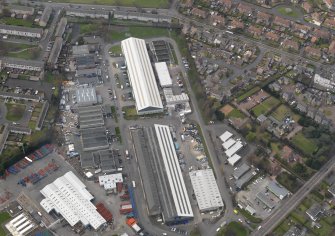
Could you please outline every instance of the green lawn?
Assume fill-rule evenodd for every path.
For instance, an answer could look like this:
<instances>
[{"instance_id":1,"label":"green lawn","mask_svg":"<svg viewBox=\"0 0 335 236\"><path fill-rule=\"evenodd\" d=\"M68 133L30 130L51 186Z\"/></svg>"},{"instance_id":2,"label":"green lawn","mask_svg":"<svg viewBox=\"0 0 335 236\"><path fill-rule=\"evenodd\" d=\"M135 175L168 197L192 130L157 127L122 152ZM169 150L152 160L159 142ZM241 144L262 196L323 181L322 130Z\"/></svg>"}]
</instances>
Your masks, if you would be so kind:
<instances>
[{"instance_id":1,"label":"green lawn","mask_svg":"<svg viewBox=\"0 0 335 236\"><path fill-rule=\"evenodd\" d=\"M116 6L114 5L125 6L143 7L146 8L168 8L169 4L168 5L169 1L167 0L55 0L55 2L61 2L77 4L81 3L86 4L92 4L107 5Z\"/></svg>"},{"instance_id":2,"label":"green lawn","mask_svg":"<svg viewBox=\"0 0 335 236\"><path fill-rule=\"evenodd\" d=\"M237 102L239 103L241 102L252 95L260 90L260 88L259 87L255 87L251 89L245 93L238 97L237 98Z\"/></svg>"},{"instance_id":3,"label":"green lawn","mask_svg":"<svg viewBox=\"0 0 335 236\"><path fill-rule=\"evenodd\" d=\"M313 153L317 148L317 147L316 143L312 141L312 140L305 137L302 132L298 132L292 139L291 142L303 152L308 155L312 155Z\"/></svg>"},{"instance_id":4,"label":"green lawn","mask_svg":"<svg viewBox=\"0 0 335 236\"><path fill-rule=\"evenodd\" d=\"M110 33L112 41L120 41L125 39L129 37L147 38L163 36L169 36L169 32L168 29L164 28L149 27L135 26L131 26L127 27L120 27L119 26L120 30L112 29Z\"/></svg>"},{"instance_id":5,"label":"green lawn","mask_svg":"<svg viewBox=\"0 0 335 236\"><path fill-rule=\"evenodd\" d=\"M227 115L227 118L239 118L244 119L246 116L239 110L235 108Z\"/></svg>"},{"instance_id":6,"label":"green lawn","mask_svg":"<svg viewBox=\"0 0 335 236\"><path fill-rule=\"evenodd\" d=\"M122 54L121 45L115 45L110 48L109 53L116 55L118 55Z\"/></svg>"},{"instance_id":7,"label":"green lawn","mask_svg":"<svg viewBox=\"0 0 335 236\"><path fill-rule=\"evenodd\" d=\"M138 118L137 112L135 106L126 106L128 107L123 107L122 110L124 114L124 118L127 120L133 120Z\"/></svg>"},{"instance_id":8,"label":"green lawn","mask_svg":"<svg viewBox=\"0 0 335 236\"><path fill-rule=\"evenodd\" d=\"M248 229L244 227L241 223L237 222L230 222L227 226L221 229L217 234L217 236L246 236L249 234Z\"/></svg>"},{"instance_id":9,"label":"green lawn","mask_svg":"<svg viewBox=\"0 0 335 236\"><path fill-rule=\"evenodd\" d=\"M84 34L96 31L98 30L98 28L96 24L87 24L83 23L81 24L80 25L80 34Z\"/></svg>"},{"instance_id":10,"label":"green lawn","mask_svg":"<svg viewBox=\"0 0 335 236\"><path fill-rule=\"evenodd\" d=\"M22 104L12 103L6 103L7 112L6 117L7 120L10 121L14 121L14 122L18 121L23 117L25 110L26 106Z\"/></svg>"},{"instance_id":11,"label":"green lawn","mask_svg":"<svg viewBox=\"0 0 335 236\"><path fill-rule=\"evenodd\" d=\"M11 218L10 214L6 212L0 212L0 225L1 225ZM4 231L3 227L0 227L0 236L5 236L7 235L5 229Z\"/></svg>"},{"instance_id":12,"label":"green lawn","mask_svg":"<svg viewBox=\"0 0 335 236\"><path fill-rule=\"evenodd\" d=\"M38 57L41 55L41 49L38 47L33 47L31 48L24 49L14 52L16 51L12 51L8 53L8 56L15 58L30 60L34 60L39 58Z\"/></svg>"},{"instance_id":13,"label":"green lawn","mask_svg":"<svg viewBox=\"0 0 335 236\"><path fill-rule=\"evenodd\" d=\"M269 97L264 101L253 108L252 110L254 113L256 117L257 117L262 114L266 115L269 111L280 104L280 101L277 99L273 97Z\"/></svg>"},{"instance_id":14,"label":"green lawn","mask_svg":"<svg viewBox=\"0 0 335 236\"><path fill-rule=\"evenodd\" d=\"M33 21L25 19L20 19L8 17L5 17L0 19L0 23L8 25L20 26L29 27L38 27L38 25L33 25Z\"/></svg>"},{"instance_id":15,"label":"green lawn","mask_svg":"<svg viewBox=\"0 0 335 236\"><path fill-rule=\"evenodd\" d=\"M296 9L291 7L285 6L281 6L276 9L281 15L290 17L297 18L301 15L299 11Z\"/></svg>"},{"instance_id":16,"label":"green lawn","mask_svg":"<svg viewBox=\"0 0 335 236\"><path fill-rule=\"evenodd\" d=\"M282 121L285 117L289 115L292 118L297 122L299 120L300 116L292 111L289 107L283 104L279 106L275 111L271 113L272 116L279 121Z\"/></svg>"}]
</instances>

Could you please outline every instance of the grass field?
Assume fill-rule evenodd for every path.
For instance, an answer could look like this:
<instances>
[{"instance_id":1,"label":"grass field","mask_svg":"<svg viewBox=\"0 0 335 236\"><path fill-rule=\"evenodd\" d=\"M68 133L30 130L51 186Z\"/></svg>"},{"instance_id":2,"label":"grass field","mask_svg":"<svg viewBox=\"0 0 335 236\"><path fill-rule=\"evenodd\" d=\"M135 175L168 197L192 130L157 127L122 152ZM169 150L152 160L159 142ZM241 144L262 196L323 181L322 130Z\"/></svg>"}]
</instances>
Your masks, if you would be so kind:
<instances>
[{"instance_id":1,"label":"grass field","mask_svg":"<svg viewBox=\"0 0 335 236\"><path fill-rule=\"evenodd\" d=\"M26 106L22 104L20 104L6 103L7 112L6 115L6 119L9 121L14 121L14 122L18 121L23 117L25 110Z\"/></svg>"},{"instance_id":2,"label":"grass field","mask_svg":"<svg viewBox=\"0 0 335 236\"><path fill-rule=\"evenodd\" d=\"M147 38L163 36L169 36L169 32L168 29L164 28L147 27L135 26L131 26L127 27L119 27L119 30L115 29L112 29L110 33L111 35L111 39L114 41L120 41L125 39L129 37Z\"/></svg>"},{"instance_id":3,"label":"grass field","mask_svg":"<svg viewBox=\"0 0 335 236\"><path fill-rule=\"evenodd\" d=\"M11 218L12 217L8 214L10 213L4 212L0 212L0 225L1 225ZM2 228L4 227L0 227L0 236L5 236L7 235L4 229Z\"/></svg>"},{"instance_id":4,"label":"grass field","mask_svg":"<svg viewBox=\"0 0 335 236\"><path fill-rule=\"evenodd\" d=\"M275 111L271 113L272 116L279 121L281 121L287 116L291 116L294 120L296 123L300 118L300 116L299 115L294 113L290 108L283 104L279 106Z\"/></svg>"},{"instance_id":5,"label":"grass field","mask_svg":"<svg viewBox=\"0 0 335 236\"><path fill-rule=\"evenodd\" d=\"M126 106L128 107L123 107L122 109L124 116L125 119L128 120L134 120L138 118L138 117L135 106Z\"/></svg>"},{"instance_id":6,"label":"grass field","mask_svg":"<svg viewBox=\"0 0 335 236\"><path fill-rule=\"evenodd\" d=\"M238 97L236 98L238 99L236 99L238 103L242 102L244 100L260 90L260 88L259 87L255 87L251 89L250 90Z\"/></svg>"},{"instance_id":7,"label":"grass field","mask_svg":"<svg viewBox=\"0 0 335 236\"><path fill-rule=\"evenodd\" d=\"M80 24L80 34L84 34L92 32L99 30L98 29L97 25L93 24L87 24L84 23Z\"/></svg>"},{"instance_id":8,"label":"grass field","mask_svg":"<svg viewBox=\"0 0 335 236\"><path fill-rule=\"evenodd\" d=\"M244 119L246 116L239 110L235 108L227 115L227 118L237 118Z\"/></svg>"},{"instance_id":9,"label":"grass field","mask_svg":"<svg viewBox=\"0 0 335 236\"><path fill-rule=\"evenodd\" d=\"M15 52L16 51L12 51L8 53L8 56L21 59L32 60L36 59L40 56L41 52L41 49L38 47L33 47L31 48L23 49L19 51Z\"/></svg>"},{"instance_id":10,"label":"grass field","mask_svg":"<svg viewBox=\"0 0 335 236\"><path fill-rule=\"evenodd\" d=\"M67 3L80 4L80 3L85 4L92 4L118 6L131 6L149 8L168 8L169 4L168 5L168 0L55 0L55 2L63 2Z\"/></svg>"},{"instance_id":11,"label":"grass field","mask_svg":"<svg viewBox=\"0 0 335 236\"><path fill-rule=\"evenodd\" d=\"M121 46L122 45L115 45L111 47L109 51L110 53L116 55L120 55L122 53Z\"/></svg>"},{"instance_id":12,"label":"grass field","mask_svg":"<svg viewBox=\"0 0 335 236\"><path fill-rule=\"evenodd\" d=\"M221 229L217 234L217 236L246 236L250 233L248 231L241 223L237 222L230 222L227 226Z\"/></svg>"},{"instance_id":13,"label":"grass field","mask_svg":"<svg viewBox=\"0 0 335 236\"><path fill-rule=\"evenodd\" d=\"M0 19L0 23L8 25L20 26L29 27L38 27L37 25L33 25L33 21L24 19L20 19L8 17L5 17Z\"/></svg>"},{"instance_id":14,"label":"grass field","mask_svg":"<svg viewBox=\"0 0 335 236\"><path fill-rule=\"evenodd\" d=\"M269 97L264 101L253 108L252 110L254 113L256 117L257 117L262 114L266 115L269 111L280 104L280 101L277 99L273 97Z\"/></svg>"},{"instance_id":15,"label":"grass field","mask_svg":"<svg viewBox=\"0 0 335 236\"><path fill-rule=\"evenodd\" d=\"M317 149L317 145L311 140L305 137L302 132L298 132L291 140L293 144L297 147L303 152L308 155L312 155L315 150Z\"/></svg>"},{"instance_id":16,"label":"grass field","mask_svg":"<svg viewBox=\"0 0 335 236\"><path fill-rule=\"evenodd\" d=\"M281 6L276 9L281 15L290 17L297 18L301 15L299 11L296 9L291 7L285 6Z\"/></svg>"}]
</instances>

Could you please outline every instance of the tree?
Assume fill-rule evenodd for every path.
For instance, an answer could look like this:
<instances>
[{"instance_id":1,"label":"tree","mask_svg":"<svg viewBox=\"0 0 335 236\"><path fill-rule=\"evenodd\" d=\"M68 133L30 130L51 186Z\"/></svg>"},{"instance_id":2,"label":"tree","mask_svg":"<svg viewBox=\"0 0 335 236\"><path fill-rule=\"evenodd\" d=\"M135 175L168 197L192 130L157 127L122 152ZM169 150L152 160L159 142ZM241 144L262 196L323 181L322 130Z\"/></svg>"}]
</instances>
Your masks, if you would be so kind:
<instances>
[{"instance_id":1,"label":"tree","mask_svg":"<svg viewBox=\"0 0 335 236\"><path fill-rule=\"evenodd\" d=\"M293 167L293 171L297 173L297 174L301 174L305 172L306 171L306 167L302 164L300 163L296 163Z\"/></svg>"},{"instance_id":2,"label":"tree","mask_svg":"<svg viewBox=\"0 0 335 236\"><path fill-rule=\"evenodd\" d=\"M256 139L256 133L252 132L249 132L246 137L247 141L250 142L254 142Z\"/></svg>"},{"instance_id":3,"label":"tree","mask_svg":"<svg viewBox=\"0 0 335 236\"><path fill-rule=\"evenodd\" d=\"M215 110L215 116L218 121L223 121L225 117L225 114L219 110L217 110L219 109Z\"/></svg>"}]
</instances>

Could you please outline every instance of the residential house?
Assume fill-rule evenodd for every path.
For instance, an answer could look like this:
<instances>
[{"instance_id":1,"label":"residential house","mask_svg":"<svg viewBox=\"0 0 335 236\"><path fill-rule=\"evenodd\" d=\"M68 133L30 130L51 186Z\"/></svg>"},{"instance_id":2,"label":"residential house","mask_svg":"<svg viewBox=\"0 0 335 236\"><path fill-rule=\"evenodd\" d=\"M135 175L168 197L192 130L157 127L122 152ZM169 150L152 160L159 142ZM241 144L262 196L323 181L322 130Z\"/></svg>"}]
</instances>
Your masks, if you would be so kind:
<instances>
[{"instance_id":1,"label":"residential house","mask_svg":"<svg viewBox=\"0 0 335 236\"><path fill-rule=\"evenodd\" d=\"M244 23L238 19L234 18L233 18L229 25L229 28L234 29L243 29L244 27Z\"/></svg>"},{"instance_id":2,"label":"residential house","mask_svg":"<svg viewBox=\"0 0 335 236\"><path fill-rule=\"evenodd\" d=\"M316 59L320 59L321 57L321 49L319 48L315 48L311 46L307 46L306 48L305 46L304 53L308 56Z\"/></svg>"},{"instance_id":3,"label":"residential house","mask_svg":"<svg viewBox=\"0 0 335 236\"><path fill-rule=\"evenodd\" d=\"M101 18L105 19L109 19L109 13L108 11L100 10L89 10L77 9L69 8L66 10L66 14L67 16L78 17L86 18L97 19Z\"/></svg>"},{"instance_id":4,"label":"residential house","mask_svg":"<svg viewBox=\"0 0 335 236\"><path fill-rule=\"evenodd\" d=\"M296 23L293 24L293 29L296 31L298 31L304 34L307 34L311 29L311 27L307 25Z\"/></svg>"},{"instance_id":5,"label":"residential house","mask_svg":"<svg viewBox=\"0 0 335 236\"><path fill-rule=\"evenodd\" d=\"M219 0L219 4L223 5L225 11L229 11L231 9L232 5L232 0Z\"/></svg>"},{"instance_id":6,"label":"residential house","mask_svg":"<svg viewBox=\"0 0 335 236\"><path fill-rule=\"evenodd\" d=\"M328 40L330 39L331 35L329 31L317 28L315 28L311 33L312 37L311 41L314 43L318 41L319 39Z\"/></svg>"},{"instance_id":7,"label":"residential house","mask_svg":"<svg viewBox=\"0 0 335 236\"><path fill-rule=\"evenodd\" d=\"M307 111L307 107L304 105L300 103L298 103L296 109L301 112L304 113L308 112Z\"/></svg>"},{"instance_id":8,"label":"residential house","mask_svg":"<svg viewBox=\"0 0 335 236\"><path fill-rule=\"evenodd\" d=\"M206 17L207 19L207 12L198 8L194 8L191 10L191 14L197 17L205 19Z\"/></svg>"},{"instance_id":9,"label":"residential house","mask_svg":"<svg viewBox=\"0 0 335 236\"><path fill-rule=\"evenodd\" d=\"M274 25L280 26L285 28L289 28L291 23L291 21L287 19L281 18L283 17L276 16L273 22Z\"/></svg>"},{"instance_id":10,"label":"residential house","mask_svg":"<svg viewBox=\"0 0 335 236\"><path fill-rule=\"evenodd\" d=\"M45 27L47 24L50 18L52 12L52 8L48 6L44 8L43 12L39 21L39 25L43 27Z\"/></svg>"},{"instance_id":11,"label":"residential house","mask_svg":"<svg viewBox=\"0 0 335 236\"><path fill-rule=\"evenodd\" d=\"M181 7L190 8L193 6L194 1L192 0L184 0L186 1L181 1L180 4Z\"/></svg>"},{"instance_id":12,"label":"residential house","mask_svg":"<svg viewBox=\"0 0 335 236\"><path fill-rule=\"evenodd\" d=\"M302 3L302 7L305 11L307 13L311 13L313 10L313 5L307 1L306 1Z\"/></svg>"},{"instance_id":13,"label":"residential house","mask_svg":"<svg viewBox=\"0 0 335 236\"><path fill-rule=\"evenodd\" d=\"M294 41L295 40L285 39L281 44L283 48L291 50L297 51L299 50L299 46L298 42Z\"/></svg>"},{"instance_id":14,"label":"residential house","mask_svg":"<svg viewBox=\"0 0 335 236\"><path fill-rule=\"evenodd\" d=\"M328 192L332 194L334 198L335 196L335 183L333 184L329 187Z\"/></svg>"},{"instance_id":15,"label":"residential house","mask_svg":"<svg viewBox=\"0 0 335 236\"><path fill-rule=\"evenodd\" d=\"M119 11L114 11L114 13L113 17L116 19L127 20L131 20L149 22L156 22L154 23L160 22L164 22L171 23L172 20L171 17L158 14L147 13L137 12Z\"/></svg>"},{"instance_id":16,"label":"residential house","mask_svg":"<svg viewBox=\"0 0 335 236\"><path fill-rule=\"evenodd\" d=\"M280 41L279 40L279 34L271 31L270 31L266 33L265 36L266 39L269 40L276 42Z\"/></svg>"},{"instance_id":17,"label":"residential house","mask_svg":"<svg viewBox=\"0 0 335 236\"><path fill-rule=\"evenodd\" d=\"M32 7L23 6L19 5L10 5L9 4L8 9L12 14L24 15L28 16L29 14L30 16L34 14L34 8Z\"/></svg>"},{"instance_id":18,"label":"residential house","mask_svg":"<svg viewBox=\"0 0 335 236\"><path fill-rule=\"evenodd\" d=\"M319 12L313 12L311 15L311 17L313 21L313 23L319 26L320 26L323 20L322 18L322 14Z\"/></svg>"},{"instance_id":19,"label":"residential house","mask_svg":"<svg viewBox=\"0 0 335 236\"><path fill-rule=\"evenodd\" d=\"M327 17L324 22L323 25L326 27L330 28L335 29L335 18L333 17Z\"/></svg>"},{"instance_id":20,"label":"residential house","mask_svg":"<svg viewBox=\"0 0 335 236\"><path fill-rule=\"evenodd\" d=\"M270 24L270 20L272 16L273 15L260 11L258 11L257 15L256 24L263 24L267 25Z\"/></svg>"},{"instance_id":21,"label":"residential house","mask_svg":"<svg viewBox=\"0 0 335 236\"><path fill-rule=\"evenodd\" d=\"M214 14L210 16L210 20L211 24L215 26L218 25L224 25L225 23L225 18L223 16L216 14Z\"/></svg>"},{"instance_id":22,"label":"residential house","mask_svg":"<svg viewBox=\"0 0 335 236\"><path fill-rule=\"evenodd\" d=\"M322 207L319 203L316 203L312 205L306 212L306 213L313 221L317 221L320 216L323 212L323 208Z\"/></svg>"},{"instance_id":23,"label":"residential house","mask_svg":"<svg viewBox=\"0 0 335 236\"><path fill-rule=\"evenodd\" d=\"M253 11L251 7L243 3L239 3L239 6L238 4L237 9L239 13L244 15L251 16L251 15Z\"/></svg>"},{"instance_id":24,"label":"residential house","mask_svg":"<svg viewBox=\"0 0 335 236\"><path fill-rule=\"evenodd\" d=\"M1 67L3 68L7 68L24 70L35 71L39 72L43 71L44 67L44 62L42 61L26 60L14 58L10 58L6 57L8 58L1 58Z\"/></svg>"},{"instance_id":25,"label":"residential house","mask_svg":"<svg viewBox=\"0 0 335 236\"><path fill-rule=\"evenodd\" d=\"M335 40L333 40L330 44L329 48L328 49L328 53L333 56L335 56Z\"/></svg>"},{"instance_id":26,"label":"residential house","mask_svg":"<svg viewBox=\"0 0 335 236\"><path fill-rule=\"evenodd\" d=\"M333 0L323 0L323 1L327 7L328 8L334 10L335 8L335 1Z\"/></svg>"},{"instance_id":27,"label":"residential house","mask_svg":"<svg viewBox=\"0 0 335 236\"><path fill-rule=\"evenodd\" d=\"M41 38L43 33L43 29L26 27L9 25L1 24L0 25L0 34L17 36L33 38Z\"/></svg>"},{"instance_id":28,"label":"residential house","mask_svg":"<svg viewBox=\"0 0 335 236\"><path fill-rule=\"evenodd\" d=\"M262 35L262 29L259 28L253 25L251 25L250 27L249 25L248 32L254 36L254 37L258 37Z\"/></svg>"}]
</instances>

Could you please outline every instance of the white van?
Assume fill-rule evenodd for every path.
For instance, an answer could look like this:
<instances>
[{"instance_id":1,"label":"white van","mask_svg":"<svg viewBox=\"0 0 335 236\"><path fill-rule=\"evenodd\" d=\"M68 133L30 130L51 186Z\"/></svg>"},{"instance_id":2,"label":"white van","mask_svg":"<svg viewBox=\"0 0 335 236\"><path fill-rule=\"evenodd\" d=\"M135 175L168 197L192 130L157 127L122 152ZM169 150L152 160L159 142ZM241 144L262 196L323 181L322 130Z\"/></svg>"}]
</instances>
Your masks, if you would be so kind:
<instances>
[{"instance_id":1,"label":"white van","mask_svg":"<svg viewBox=\"0 0 335 236\"><path fill-rule=\"evenodd\" d=\"M135 181L132 181L132 184L133 188L136 188L136 184Z\"/></svg>"}]
</instances>

